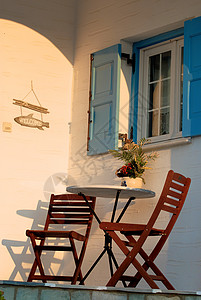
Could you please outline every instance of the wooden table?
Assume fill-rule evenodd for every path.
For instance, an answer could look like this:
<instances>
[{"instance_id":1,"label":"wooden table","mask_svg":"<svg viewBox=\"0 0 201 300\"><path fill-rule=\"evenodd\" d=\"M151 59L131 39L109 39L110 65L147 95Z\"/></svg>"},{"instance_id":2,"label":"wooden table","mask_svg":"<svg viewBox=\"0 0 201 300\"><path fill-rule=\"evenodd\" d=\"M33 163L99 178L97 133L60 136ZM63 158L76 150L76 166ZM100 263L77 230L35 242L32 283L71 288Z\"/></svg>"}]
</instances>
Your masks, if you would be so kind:
<instances>
[{"instance_id":1,"label":"wooden table","mask_svg":"<svg viewBox=\"0 0 201 300\"><path fill-rule=\"evenodd\" d=\"M151 198L155 196L155 193L152 191L144 189L132 188L122 186L110 185L91 185L87 186L70 186L66 188L67 192L75 193L83 197L92 211L94 216L99 224L102 222L96 213L90 206L86 198L86 196L100 197L105 198L115 198L115 200L111 217L111 222L114 222L116 211L118 204L120 198L124 199L128 199L126 203L115 222L119 223L123 216L132 200L136 199L147 198ZM112 241L109 235L105 231L105 242L103 251L101 253L91 267L84 277L80 284L82 284L106 252L108 255L111 277L113 274L113 263L116 268L118 268L118 265L112 250Z\"/></svg>"}]
</instances>

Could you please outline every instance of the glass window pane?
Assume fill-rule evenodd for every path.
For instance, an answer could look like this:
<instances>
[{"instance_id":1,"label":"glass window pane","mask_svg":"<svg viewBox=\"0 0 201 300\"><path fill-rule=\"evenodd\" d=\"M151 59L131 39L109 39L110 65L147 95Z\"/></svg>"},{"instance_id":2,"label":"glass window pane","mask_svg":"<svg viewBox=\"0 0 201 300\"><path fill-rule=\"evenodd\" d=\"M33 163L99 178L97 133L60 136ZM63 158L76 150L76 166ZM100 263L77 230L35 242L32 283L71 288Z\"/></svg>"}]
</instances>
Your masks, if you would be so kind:
<instances>
[{"instance_id":1,"label":"glass window pane","mask_svg":"<svg viewBox=\"0 0 201 300\"><path fill-rule=\"evenodd\" d=\"M152 137L157 136L159 135L158 126L158 110L154 111L149 112L148 117L148 137Z\"/></svg>"},{"instance_id":2,"label":"glass window pane","mask_svg":"<svg viewBox=\"0 0 201 300\"><path fill-rule=\"evenodd\" d=\"M171 69L171 51L166 52L162 53L162 59L161 74L162 79L165 78L166 78L170 77Z\"/></svg>"},{"instance_id":3,"label":"glass window pane","mask_svg":"<svg viewBox=\"0 0 201 300\"><path fill-rule=\"evenodd\" d=\"M151 110L157 108L159 108L159 83L152 83L154 84L150 84L150 91L149 102L149 106L148 104L149 110Z\"/></svg>"},{"instance_id":4,"label":"glass window pane","mask_svg":"<svg viewBox=\"0 0 201 300\"><path fill-rule=\"evenodd\" d=\"M161 109L160 118L160 135L168 134L169 132L169 108L163 108L165 109Z\"/></svg>"},{"instance_id":5,"label":"glass window pane","mask_svg":"<svg viewBox=\"0 0 201 300\"><path fill-rule=\"evenodd\" d=\"M170 105L170 80L164 80L166 81L162 81L161 84L161 107L168 106Z\"/></svg>"},{"instance_id":6,"label":"glass window pane","mask_svg":"<svg viewBox=\"0 0 201 300\"><path fill-rule=\"evenodd\" d=\"M150 75L149 82L153 82L154 81L159 80L160 68L160 54L152 56L151 56L149 60L150 73L149 73Z\"/></svg>"}]
</instances>

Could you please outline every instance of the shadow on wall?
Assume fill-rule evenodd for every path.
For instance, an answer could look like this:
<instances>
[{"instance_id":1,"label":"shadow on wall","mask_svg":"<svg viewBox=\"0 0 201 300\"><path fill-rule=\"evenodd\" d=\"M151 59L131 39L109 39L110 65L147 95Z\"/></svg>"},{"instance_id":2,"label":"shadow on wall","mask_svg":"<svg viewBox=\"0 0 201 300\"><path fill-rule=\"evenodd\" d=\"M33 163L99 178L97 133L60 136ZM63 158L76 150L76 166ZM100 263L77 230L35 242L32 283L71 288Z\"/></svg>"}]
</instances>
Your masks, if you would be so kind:
<instances>
[{"instance_id":1,"label":"shadow on wall","mask_svg":"<svg viewBox=\"0 0 201 300\"><path fill-rule=\"evenodd\" d=\"M35 258L32 248L32 246L29 238L27 238L26 241L20 241L3 239L2 243L7 249L12 259L15 266L8 280L15 280L20 276L23 281L27 281L28 276ZM49 251L42 255L42 260L45 271L46 274L53 275L62 275L63 271L66 271L66 266L68 266L69 273L72 273L72 270L74 270L74 262L70 254L67 258L66 254L64 259L63 253L58 256L54 251ZM49 204L40 200L35 211L31 210L21 210L17 211L17 214L27 218L33 219L32 225L30 229L42 230L47 216L47 212ZM49 245L56 245L65 246L65 240L59 243L57 239L52 239L46 243ZM25 228L25 230L29 228Z\"/></svg>"},{"instance_id":2,"label":"shadow on wall","mask_svg":"<svg viewBox=\"0 0 201 300\"><path fill-rule=\"evenodd\" d=\"M73 64L73 52L75 33L75 22L76 6L77 0L50 1L44 0L37 1L31 0L27 2L26 0L18 1L8 0L4 1L1 1L1 7L0 18L9 20L17 22L22 24L38 32L44 36L54 44L66 57Z\"/></svg>"},{"instance_id":3,"label":"shadow on wall","mask_svg":"<svg viewBox=\"0 0 201 300\"><path fill-rule=\"evenodd\" d=\"M9 278L9 280L15 280L19 273L23 281L26 281L28 277L28 274L31 268L31 263L32 263L34 259L34 255L29 238L25 241L19 241L3 239L2 241L2 245L6 246L7 249L12 259L15 266ZM40 200L35 211L31 210L19 210L18 209L17 214L27 218L29 218L33 219L32 229L40 229L43 227L46 217L47 212L48 204L47 202L43 202ZM27 267L30 263L30 267L28 269Z\"/></svg>"}]
</instances>

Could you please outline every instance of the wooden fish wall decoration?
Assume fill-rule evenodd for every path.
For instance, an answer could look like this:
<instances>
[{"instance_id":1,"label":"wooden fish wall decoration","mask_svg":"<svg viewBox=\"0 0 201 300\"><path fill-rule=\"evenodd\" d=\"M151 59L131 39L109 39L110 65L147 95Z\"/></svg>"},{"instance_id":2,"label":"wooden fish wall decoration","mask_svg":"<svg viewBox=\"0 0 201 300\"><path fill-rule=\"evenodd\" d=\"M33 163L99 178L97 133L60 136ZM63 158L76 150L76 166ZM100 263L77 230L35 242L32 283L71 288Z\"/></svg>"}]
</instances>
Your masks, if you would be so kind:
<instances>
[{"instance_id":1,"label":"wooden fish wall decoration","mask_svg":"<svg viewBox=\"0 0 201 300\"><path fill-rule=\"evenodd\" d=\"M48 114L49 112L47 108L41 106L41 104L34 91L32 81L31 82L31 89L27 95L21 100L15 99L12 100L14 101L13 104L19 106L20 106L21 112L21 116L16 117L14 118L15 122L16 122L22 126L30 127L32 128L36 128L40 130L44 130L43 126L44 127L49 128L49 124L48 122L44 122L43 119L42 114ZM22 108L24 108L32 110L37 112L41 114L41 120L37 119L33 117L33 113L25 116L25 115L22 114ZM36 105L23 101L30 93L33 93L39 105Z\"/></svg>"},{"instance_id":2,"label":"wooden fish wall decoration","mask_svg":"<svg viewBox=\"0 0 201 300\"><path fill-rule=\"evenodd\" d=\"M30 114L26 116L20 116L13 119L19 124L23 126L31 127L34 128L38 128L40 130L44 130L43 127L45 127L49 128L49 124L48 122L44 122L38 119L34 118L33 119L33 114Z\"/></svg>"}]
</instances>

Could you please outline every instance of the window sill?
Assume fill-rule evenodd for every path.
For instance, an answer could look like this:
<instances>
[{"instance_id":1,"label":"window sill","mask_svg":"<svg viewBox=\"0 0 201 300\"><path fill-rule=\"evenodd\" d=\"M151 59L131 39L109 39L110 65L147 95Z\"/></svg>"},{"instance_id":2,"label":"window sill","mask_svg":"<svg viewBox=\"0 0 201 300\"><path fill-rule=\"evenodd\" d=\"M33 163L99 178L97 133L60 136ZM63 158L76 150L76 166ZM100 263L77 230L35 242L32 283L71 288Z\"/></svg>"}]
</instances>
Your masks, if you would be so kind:
<instances>
[{"instance_id":1,"label":"window sill","mask_svg":"<svg viewBox=\"0 0 201 300\"><path fill-rule=\"evenodd\" d=\"M145 145L144 146L144 151L146 152L156 150L165 149L173 147L182 145L189 144L192 142L192 138L190 137L185 138L181 137L178 138L172 139L171 139L163 141L153 142L149 143Z\"/></svg>"}]
</instances>

